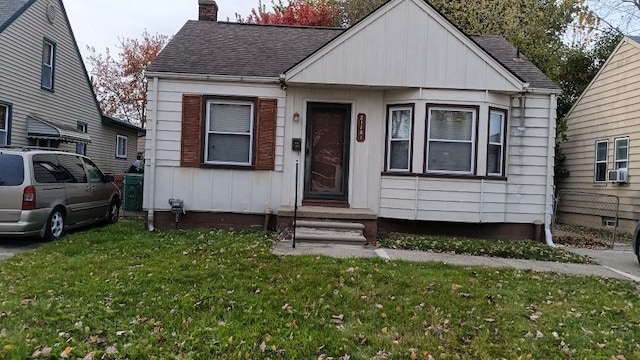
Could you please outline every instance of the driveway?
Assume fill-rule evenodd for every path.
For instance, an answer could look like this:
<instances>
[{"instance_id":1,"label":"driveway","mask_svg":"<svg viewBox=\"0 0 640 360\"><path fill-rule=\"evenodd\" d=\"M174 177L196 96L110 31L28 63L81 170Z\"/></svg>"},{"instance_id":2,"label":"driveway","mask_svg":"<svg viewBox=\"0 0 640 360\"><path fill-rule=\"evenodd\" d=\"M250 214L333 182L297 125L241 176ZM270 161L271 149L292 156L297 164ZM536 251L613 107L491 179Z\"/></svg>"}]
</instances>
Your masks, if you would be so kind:
<instances>
[{"instance_id":1,"label":"driveway","mask_svg":"<svg viewBox=\"0 0 640 360\"><path fill-rule=\"evenodd\" d=\"M36 248L43 243L37 239L10 239L0 238L0 261L4 260L18 253L32 250Z\"/></svg>"},{"instance_id":2,"label":"driveway","mask_svg":"<svg viewBox=\"0 0 640 360\"><path fill-rule=\"evenodd\" d=\"M565 249L581 255L588 256L595 259L599 263L609 269L636 281L640 281L640 265L637 258L633 252L631 246L627 245L619 245L617 243L614 250L601 250L565 247Z\"/></svg>"}]
</instances>

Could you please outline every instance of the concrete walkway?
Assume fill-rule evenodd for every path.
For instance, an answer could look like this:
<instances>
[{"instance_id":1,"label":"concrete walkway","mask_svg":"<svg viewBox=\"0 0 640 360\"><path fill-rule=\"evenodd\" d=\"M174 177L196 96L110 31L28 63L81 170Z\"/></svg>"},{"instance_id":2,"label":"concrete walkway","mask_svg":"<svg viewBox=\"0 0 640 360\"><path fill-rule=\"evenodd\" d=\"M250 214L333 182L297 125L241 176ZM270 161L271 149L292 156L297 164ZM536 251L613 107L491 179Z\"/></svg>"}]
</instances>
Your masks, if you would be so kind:
<instances>
[{"instance_id":1,"label":"concrete walkway","mask_svg":"<svg viewBox=\"0 0 640 360\"><path fill-rule=\"evenodd\" d=\"M378 257L391 261L400 260L422 262L436 262L464 266L476 266L508 268L567 274L631 280L640 282L640 276L635 276L602 263L601 259L595 256L593 252L603 250L589 250L590 254L584 253L583 255L592 256L600 265L574 264L542 261L500 258L451 254L420 251L387 249L381 248L369 248L357 245L298 243L293 250L291 241L279 241L273 248L274 253L280 255L322 255L339 258L361 257L372 258ZM627 252L619 252L619 256L628 257L635 260L635 254ZM640 265L636 262L639 271L640 273Z\"/></svg>"}]
</instances>

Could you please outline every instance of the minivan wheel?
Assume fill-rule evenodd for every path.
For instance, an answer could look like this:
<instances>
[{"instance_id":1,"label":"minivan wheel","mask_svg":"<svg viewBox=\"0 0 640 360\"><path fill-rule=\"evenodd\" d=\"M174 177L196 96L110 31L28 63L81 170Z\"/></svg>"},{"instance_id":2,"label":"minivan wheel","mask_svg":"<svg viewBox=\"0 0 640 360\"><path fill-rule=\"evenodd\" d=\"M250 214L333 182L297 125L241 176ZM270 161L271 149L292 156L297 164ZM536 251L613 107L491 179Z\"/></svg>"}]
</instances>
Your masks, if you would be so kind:
<instances>
[{"instance_id":1,"label":"minivan wheel","mask_svg":"<svg viewBox=\"0 0 640 360\"><path fill-rule=\"evenodd\" d=\"M111 201L109 208L109 212L107 216L107 223L112 224L117 222L119 218L119 208L118 204L115 199Z\"/></svg>"},{"instance_id":2,"label":"minivan wheel","mask_svg":"<svg viewBox=\"0 0 640 360\"><path fill-rule=\"evenodd\" d=\"M64 229L64 214L59 208L55 208L50 215L48 219L45 233L44 240L48 241L52 241L57 240L63 235Z\"/></svg>"}]
</instances>

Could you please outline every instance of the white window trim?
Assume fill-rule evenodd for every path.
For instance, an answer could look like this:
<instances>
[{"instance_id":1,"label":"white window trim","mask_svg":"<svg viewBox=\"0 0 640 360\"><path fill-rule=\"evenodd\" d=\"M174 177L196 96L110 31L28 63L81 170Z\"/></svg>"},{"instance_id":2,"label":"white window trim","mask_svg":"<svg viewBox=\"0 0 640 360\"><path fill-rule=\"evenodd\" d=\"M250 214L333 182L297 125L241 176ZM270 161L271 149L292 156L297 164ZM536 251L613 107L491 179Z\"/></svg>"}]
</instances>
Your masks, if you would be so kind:
<instances>
[{"instance_id":1,"label":"white window trim","mask_svg":"<svg viewBox=\"0 0 640 360\"><path fill-rule=\"evenodd\" d=\"M116 155L115 153L116 158L122 159L126 159L128 156L128 137L123 135L117 134L116 137ZM125 149L124 147L125 152L124 154L120 154L119 152L120 148L120 142L121 140L125 141Z\"/></svg>"},{"instance_id":2,"label":"white window trim","mask_svg":"<svg viewBox=\"0 0 640 360\"><path fill-rule=\"evenodd\" d=\"M623 168L628 168L629 164L630 144L629 137L622 137L620 138L616 138L614 141L614 168L615 170L619 169L618 164L619 163L626 162L627 166ZM627 142L627 157L624 159L618 159L618 142L624 141L626 140Z\"/></svg>"},{"instance_id":3,"label":"white window trim","mask_svg":"<svg viewBox=\"0 0 640 360\"><path fill-rule=\"evenodd\" d=\"M500 146L500 150L499 161L500 161L499 172L494 173L487 170L487 174L490 176L503 176L503 170L505 167L504 161L505 163L505 133L506 111L498 110L489 110L489 127L487 151L487 159L489 152L489 146L493 145L496 146ZM493 114L497 114L501 116L500 127L500 142L498 143L490 141L490 137L491 117ZM488 168L488 161L487 166Z\"/></svg>"},{"instance_id":4,"label":"white window trim","mask_svg":"<svg viewBox=\"0 0 640 360\"><path fill-rule=\"evenodd\" d=\"M386 157L387 171L392 172L408 172L411 170L412 162L412 157L411 157L413 142L412 143L413 125L413 107L405 105L389 105L387 125L387 152ZM392 139L392 129L393 128L392 115L394 111L404 111L409 109L410 115L410 120L409 137L405 139ZM398 142L403 141L409 141L408 152L408 159L407 168L391 168L391 145L394 141Z\"/></svg>"},{"instance_id":5,"label":"white window trim","mask_svg":"<svg viewBox=\"0 0 640 360\"><path fill-rule=\"evenodd\" d=\"M594 165L594 182L597 183L606 183L607 181L608 159L608 153L609 149L608 146L609 142L608 140L597 140L595 144ZM603 180L598 180L597 177L597 170L598 164L602 164L603 162L605 165L605 175ZM598 160L598 145L603 143L606 144L605 159L603 160Z\"/></svg>"},{"instance_id":6,"label":"white window trim","mask_svg":"<svg viewBox=\"0 0 640 360\"><path fill-rule=\"evenodd\" d=\"M217 99L215 100L208 100L206 107L206 127L205 138L204 161L206 164L225 165L232 165L251 166L254 157L253 150L255 131L254 127L255 117L255 103L250 101L232 100L223 100ZM227 132L211 131L210 126L211 105L216 104L226 105L230 104L250 106L250 116L249 133ZM249 157L248 162L213 161L206 160L210 157L208 156L209 148L209 135L212 134L235 135L249 136Z\"/></svg>"},{"instance_id":7,"label":"white window trim","mask_svg":"<svg viewBox=\"0 0 640 360\"><path fill-rule=\"evenodd\" d=\"M55 58L54 60L56 44L49 40L44 39L43 44L43 54L42 65L47 66L50 70L49 75L49 81L50 87L45 86L43 81L42 81L45 74L41 74L41 84L42 88L48 90L52 90L53 88L54 69L55 63ZM50 63L44 63L44 52L45 44L48 44L50 47L50 52L49 57L50 59Z\"/></svg>"},{"instance_id":8,"label":"white window trim","mask_svg":"<svg viewBox=\"0 0 640 360\"><path fill-rule=\"evenodd\" d=\"M425 149L425 170L427 173L446 174L467 174L474 175L476 161L477 133L478 109L469 107L443 106L427 106L427 139ZM431 139L431 127L432 123L431 118L431 114L433 110L438 111L459 111L472 113L472 135L471 140L458 140L436 139ZM471 158L470 171L433 170L429 170L429 151L431 142L454 143L460 143L471 144Z\"/></svg>"}]
</instances>

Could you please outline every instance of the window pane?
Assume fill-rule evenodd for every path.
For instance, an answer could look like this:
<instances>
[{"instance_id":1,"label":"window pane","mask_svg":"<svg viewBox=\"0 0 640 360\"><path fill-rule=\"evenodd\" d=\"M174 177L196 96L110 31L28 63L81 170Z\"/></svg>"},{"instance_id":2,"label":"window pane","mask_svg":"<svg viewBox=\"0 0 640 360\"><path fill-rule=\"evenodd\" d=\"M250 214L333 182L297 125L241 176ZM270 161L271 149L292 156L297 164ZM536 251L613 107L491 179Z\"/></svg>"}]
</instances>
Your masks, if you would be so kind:
<instances>
[{"instance_id":1,"label":"window pane","mask_svg":"<svg viewBox=\"0 0 640 360\"><path fill-rule=\"evenodd\" d=\"M615 169L627 168L627 161L620 161L615 163Z\"/></svg>"},{"instance_id":2,"label":"window pane","mask_svg":"<svg viewBox=\"0 0 640 360\"><path fill-rule=\"evenodd\" d=\"M489 134L489 142L494 143L502 143L503 121L503 114L494 112L492 112L490 117Z\"/></svg>"},{"instance_id":3,"label":"window pane","mask_svg":"<svg viewBox=\"0 0 640 360\"><path fill-rule=\"evenodd\" d=\"M212 103L210 106L210 126L209 131L239 133L250 133L251 121L251 115L252 109L251 105L241 104L218 104Z\"/></svg>"},{"instance_id":4,"label":"window pane","mask_svg":"<svg viewBox=\"0 0 640 360\"><path fill-rule=\"evenodd\" d=\"M104 176L103 174L95 164L91 161L87 159L84 159L87 171L89 175L89 181L92 182L103 182Z\"/></svg>"},{"instance_id":5,"label":"window pane","mask_svg":"<svg viewBox=\"0 0 640 360\"><path fill-rule=\"evenodd\" d=\"M628 139L626 139L622 140L616 141L616 160L624 160L628 158Z\"/></svg>"},{"instance_id":6,"label":"window pane","mask_svg":"<svg viewBox=\"0 0 640 360\"><path fill-rule=\"evenodd\" d=\"M42 79L41 86L45 88L50 89L52 86L52 68L48 65L43 64L42 69Z\"/></svg>"},{"instance_id":7,"label":"window pane","mask_svg":"<svg viewBox=\"0 0 640 360\"><path fill-rule=\"evenodd\" d=\"M243 163L246 164L250 163L250 136L242 135L209 134L208 139L208 154L207 161Z\"/></svg>"},{"instance_id":8,"label":"window pane","mask_svg":"<svg viewBox=\"0 0 640 360\"><path fill-rule=\"evenodd\" d=\"M607 168L606 163L599 163L597 164L596 165L596 181L606 181L607 172Z\"/></svg>"},{"instance_id":9,"label":"window pane","mask_svg":"<svg viewBox=\"0 0 640 360\"><path fill-rule=\"evenodd\" d=\"M606 161L607 157L607 143L605 142L601 142L597 143L596 157L596 161Z\"/></svg>"},{"instance_id":10,"label":"window pane","mask_svg":"<svg viewBox=\"0 0 640 360\"><path fill-rule=\"evenodd\" d=\"M430 139L468 140L471 141L473 134L473 113L468 111L442 110L432 110L430 120Z\"/></svg>"},{"instance_id":11,"label":"window pane","mask_svg":"<svg viewBox=\"0 0 640 360\"><path fill-rule=\"evenodd\" d=\"M0 130L7 130L7 126L8 110L6 106L4 106L0 105Z\"/></svg>"},{"instance_id":12,"label":"window pane","mask_svg":"<svg viewBox=\"0 0 640 360\"><path fill-rule=\"evenodd\" d=\"M430 142L428 152L428 170L452 171L471 172L471 165L472 145L468 143Z\"/></svg>"},{"instance_id":13,"label":"window pane","mask_svg":"<svg viewBox=\"0 0 640 360\"><path fill-rule=\"evenodd\" d=\"M51 65L52 63L52 45L48 43L45 42L43 48L43 64L47 64Z\"/></svg>"},{"instance_id":14,"label":"window pane","mask_svg":"<svg viewBox=\"0 0 640 360\"><path fill-rule=\"evenodd\" d=\"M0 130L0 145L7 145L7 132L5 131Z\"/></svg>"},{"instance_id":15,"label":"window pane","mask_svg":"<svg viewBox=\"0 0 640 360\"><path fill-rule=\"evenodd\" d=\"M24 181L24 172L23 157L16 155L4 154L0 153L0 168L4 170L0 174L0 186L14 186L21 185Z\"/></svg>"},{"instance_id":16,"label":"window pane","mask_svg":"<svg viewBox=\"0 0 640 360\"><path fill-rule=\"evenodd\" d=\"M502 174L502 156L501 152L502 146L496 145L489 145L488 150L488 160L487 169L488 173L493 174Z\"/></svg>"},{"instance_id":17,"label":"window pane","mask_svg":"<svg viewBox=\"0 0 640 360\"><path fill-rule=\"evenodd\" d=\"M65 155L59 155L58 159L61 170L65 171L68 178L66 181L74 183L86 183L87 181L84 165L81 159L75 156Z\"/></svg>"},{"instance_id":18,"label":"window pane","mask_svg":"<svg viewBox=\"0 0 640 360\"><path fill-rule=\"evenodd\" d=\"M392 130L391 139L410 139L411 133L411 112L408 108L404 110L392 110Z\"/></svg>"},{"instance_id":19,"label":"window pane","mask_svg":"<svg viewBox=\"0 0 640 360\"><path fill-rule=\"evenodd\" d=\"M391 149L390 150L389 169L394 169L409 170L409 141L392 141L390 144Z\"/></svg>"}]
</instances>

